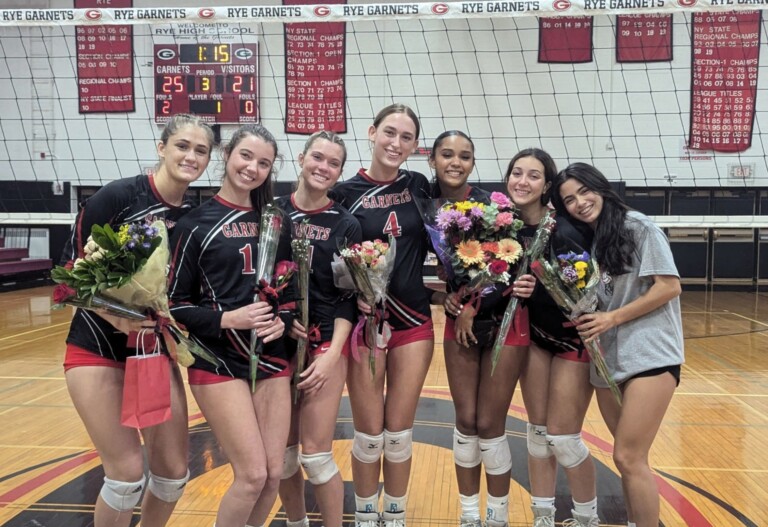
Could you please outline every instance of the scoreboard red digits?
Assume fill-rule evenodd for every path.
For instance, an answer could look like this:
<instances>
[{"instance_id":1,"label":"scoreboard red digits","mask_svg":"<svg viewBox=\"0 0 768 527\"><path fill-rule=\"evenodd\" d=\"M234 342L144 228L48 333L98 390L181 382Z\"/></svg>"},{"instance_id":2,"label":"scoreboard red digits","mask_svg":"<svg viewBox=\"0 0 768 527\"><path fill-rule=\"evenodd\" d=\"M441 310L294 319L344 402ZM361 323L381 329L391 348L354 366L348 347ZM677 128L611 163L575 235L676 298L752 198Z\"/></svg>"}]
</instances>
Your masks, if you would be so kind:
<instances>
[{"instance_id":1,"label":"scoreboard red digits","mask_svg":"<svg viewBox=\"0 0 768 527\"><path fill-rule=\"evenodd\" d=\"M154 44L155 94L155 121L159 123L167 122L171 115L182 112L193 113L213 124L254 122L258 120L258 44L196 43L192 44Z\"/></svg>"}]
</instances>

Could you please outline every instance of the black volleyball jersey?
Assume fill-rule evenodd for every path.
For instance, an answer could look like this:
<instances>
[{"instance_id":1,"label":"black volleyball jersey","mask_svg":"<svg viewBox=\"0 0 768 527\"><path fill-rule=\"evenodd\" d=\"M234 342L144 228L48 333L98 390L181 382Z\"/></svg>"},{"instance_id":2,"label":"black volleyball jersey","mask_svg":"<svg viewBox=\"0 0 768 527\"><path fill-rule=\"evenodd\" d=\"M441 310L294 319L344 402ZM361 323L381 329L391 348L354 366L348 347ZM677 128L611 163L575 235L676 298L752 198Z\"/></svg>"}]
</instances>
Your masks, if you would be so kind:
<instances>
[{"instance_id":1,"label":"black volleyball jersey","mask_svg":"<svg viewBox=\"0 0 768 527\"><path fill-rule=\"evenodd\" d=\"M251 208L245 208L230 203L218 196L214 196L182 219L179 223L172 237L172 262L169 280L169 295L171 303L171 313L189 332L191 338L216 357L216 365L197 357L192 367L235 378L247 379L249 375L250 330L221 329L221 320L224 313L253 303L256 284L256 270L259 247L259 232L260 214ZM266 344L260 360L258 378L267 378L281 372L289 365L282 338ZM281 292L279 314L289 329L293 317L287 316L293 308L294 288L292 284ZM275 262L291 259L289 230L284 219Z\"/></svg>"},{"instance_id":2,"label":"black volleyball jersey","mask_svg":"<svg viewBox=\"0 0 768 527\"><path fill-rule=\"evenodd\" d=\"M577 348L582 347L578 333L569 323L565 316L541 283L537 281L533 294L527 301L529 308L529 319L531 327L531 337L537 344L553 353L574 351L574 342ZM580 252L590 250L593 232L586 224L577 224L566 216L557 214L556 219L556 226L550 238L548 246L544 253L544 258L550 259L569 251ZM537 225L525 225L519 232L525 247L529 244L536 232Z\"/></svg>"},{"instance_id":3,"label":"black volleyball jersey","mask_svg":"<svg viewBox=\"0 0 768 527\"><path fill-rule=\"evenodd\" d=\"M156 188L152 176L139 175L108 183L85 202L81 206L70 236L65 245L61 259L62 264L84 257L84 247L94 225L110 224L115 229L124 224L163 219L170 234L180 218L192 209L192 205L187 202L178 207L164 202ZM114 328L111 324L94 313L81 309L77 309L73 318L66 342L113 360L124 362L127 356L135 355L136 349L127 349L127 335Z\"/></svg>"},{"instance_id":4,"label":"black volleyball jersey","mask_svg":"<svg viewBox=\"0 0 768 527\"><path fill-rule=\"evenodd\" d=\"M368 177L362 168L358 174L334 188L334 197L354 215L362 229L363 240L387 240L389 233L396 239L396 252L395 265L389 282L385 316L392 329L398 331L415 328L431 320L430 299L431 291L423 285L423 268L428 248L427 237L422 218L414 199L425 199L430 197L430 185L424 175L401 169L394 180L387 182L378 182Z\"/></svg>"},{"instance_id":5,"label":"black volleyball jersey","mask_svg":"<svg viewBox=\"0 0 768 527\"><path fill-rule=\"evenodd\" d=\"M290 219L292 227L292 237L306 237L310 242L310 262L311 272L309 278L309 319L310 327L319 327L319 343L328 342L332 339L335 318L341 318L354 323L356 312L356 300L354 295L345 294L334 285L331 263L341 247L347 244L359 243L362 239L361 227L355 217L340 205L332 201L327 206L317 210L307 211L298 208L291 195L278 198L276 203Z\"/></svg>"}]
</instances>

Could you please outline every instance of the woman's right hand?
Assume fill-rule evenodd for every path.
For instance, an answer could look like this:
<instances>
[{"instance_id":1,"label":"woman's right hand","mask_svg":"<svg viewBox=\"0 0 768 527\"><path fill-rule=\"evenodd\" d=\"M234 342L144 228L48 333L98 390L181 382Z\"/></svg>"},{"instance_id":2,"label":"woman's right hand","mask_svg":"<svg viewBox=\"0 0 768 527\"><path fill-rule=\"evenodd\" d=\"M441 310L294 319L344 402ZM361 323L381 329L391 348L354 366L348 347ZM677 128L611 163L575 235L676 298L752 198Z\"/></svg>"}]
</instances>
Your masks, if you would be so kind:
<instances>
[{"instance_id":1,"label":"woman's right hand","mask_svg":"<svg viewBox=\"0 0 768 527\"><path fill-rule=\"evenodd\" d=\"M462 310L463 306L459 297L457 293L450 293L445 296L444 304L445 312L455 317L458 317Z\"/></svg>"},{"instance_id":2,"label":"woman's right hand","mask_svg":"<svg viewBox=\"0 0 768 527\"><path fill-rule=\"evenodd\" d=\"M462 308L455 321L454 326L454 332L457 342L463 346L468 347L477 344L477 340L472 330L475 313L474 309L470 304Z\"/></svg>"},{"instance_id":3,"label":"woman's right hand","mask_svg":"<svg viewBox=\"0 0 768 527\"><path fill-rule=\"evenodd\" d=\"M359 311L365 315L369 315L373 313L373 309L361 296L357 296L357 306Z\"/></svg>"},{"instance_id":4,"label":"woman's right hand","mask_svg":"<svg viewBox=\"0 0 768 527\"><path fill-rule=\"evenodd\" d=\"M288 332L288 336L296 340L303 339L307 339L308 335L304 327L298 319L294 318L293 321L292 326Z\"/></svg>"},{"instance_id":5,"label":"woman's right hand","mask_svg":"<svg viewBox=\"0 0 768 527\"><path fill-rule=\"evenodd\" d=\"M262 301L259 301L234 310L224 312L221 321L221 329L234 329L247 330L256 329L272 322L276 317L270 304Z\"/></svg>"}]
</instances>

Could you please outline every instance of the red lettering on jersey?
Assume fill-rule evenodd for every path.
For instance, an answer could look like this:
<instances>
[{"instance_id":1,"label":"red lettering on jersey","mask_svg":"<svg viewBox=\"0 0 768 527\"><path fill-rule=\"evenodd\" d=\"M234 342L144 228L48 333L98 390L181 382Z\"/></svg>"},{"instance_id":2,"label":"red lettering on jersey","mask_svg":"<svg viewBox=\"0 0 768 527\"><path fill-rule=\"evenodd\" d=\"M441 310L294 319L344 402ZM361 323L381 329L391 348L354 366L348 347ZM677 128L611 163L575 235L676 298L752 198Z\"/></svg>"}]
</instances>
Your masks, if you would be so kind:
<instances>
[{"instance_id":1,"label":"red lettering on jersey","mask_svg":"<svg viewBox=\"0 0 768 527\"><path fill-rule=\"evenodd\" d=\"M331 230L330 228L318 226L303 222L301 223L293 223L294 229L295 237L300 238L323 240L329 240Z\"/></svg>"},{"instance_id":2,"label":"red lettering on jersey","mask_svg":"<svg viewBox=\"0 0 768 527\"><path fill-rule=\"evenodd\" d=\"M258 225L254 222L240 222L236 223L226 224L222 226L222 232L225 237L229 238L250 237L254 237L258 236Z\"/></svg>"},{"instance_id":3,"label":"red lettering on jersey","mask_svg":"<svg viewBox=\"0 0 768 527\"><path fill-rule=\"evenodd\" d=\"M363 208L388 208L394 205L398 205L412 201L411 195L409 189L406 189L399 193L371 196L365 196L362 200L362 204Z\"/></svg>"}]
</instances>

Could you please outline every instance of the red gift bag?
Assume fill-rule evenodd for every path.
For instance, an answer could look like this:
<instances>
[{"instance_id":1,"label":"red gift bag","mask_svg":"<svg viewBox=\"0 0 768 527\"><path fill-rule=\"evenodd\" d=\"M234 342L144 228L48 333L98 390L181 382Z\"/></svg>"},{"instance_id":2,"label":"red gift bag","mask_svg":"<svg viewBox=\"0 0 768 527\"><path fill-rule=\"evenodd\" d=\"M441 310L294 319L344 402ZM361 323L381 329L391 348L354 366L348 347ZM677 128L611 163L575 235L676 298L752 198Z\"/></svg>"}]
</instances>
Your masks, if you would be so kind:
<instances>
[{"instance_id":1,"label":"red gift bag","mask_svg":"<svg viewBox=\"0 0 768 527\"><path fill-rule=\"evenodd\" d=\"M170 367L168 357L160 352L150 354L140 354L129 357L126 361L121 417L121 423L125 426L139 429L143 429L163 423L171 418Z\"/></svg>"}]
</instances>

